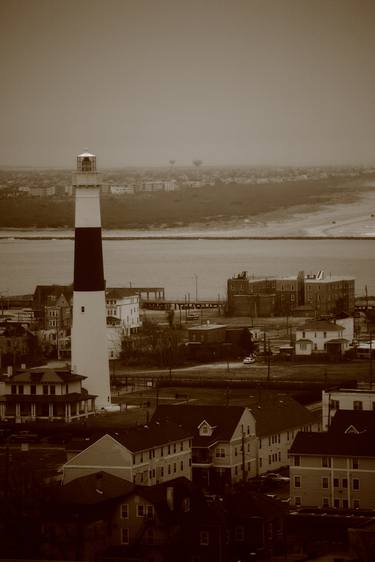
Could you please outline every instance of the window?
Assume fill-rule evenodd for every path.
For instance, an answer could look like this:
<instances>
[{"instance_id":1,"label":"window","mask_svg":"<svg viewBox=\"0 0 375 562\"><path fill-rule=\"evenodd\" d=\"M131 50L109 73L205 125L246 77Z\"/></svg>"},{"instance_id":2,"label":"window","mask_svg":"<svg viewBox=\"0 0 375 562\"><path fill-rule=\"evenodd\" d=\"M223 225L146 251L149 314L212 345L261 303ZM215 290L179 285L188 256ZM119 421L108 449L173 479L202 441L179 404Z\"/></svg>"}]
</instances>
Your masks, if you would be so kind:
<instances>
[{"instance_id":1,"label":"window","mask_svg":"<svg viewBox=\"0 0 375 562\"><path fill-rule=\"evenodd\" d=\"M358 458L354 457L352 460L352 468L354 469L358 469L359 467L359 463Z\"/></svg>"},{"instance_id":2,"label":"window","mask_svg":"<svg viewBox=\"0 0 375 562\"><path fill-rule=\"evenodd\" d=\"M355 509L359 509L360 507L360 503L358 499L354 499L353 502L353 508Z\"/></svg>"},{"instance_id":3,"label":"window","mask_svg":"<svg viewBox=\"0 0 375 562\"><path fill-rule=\"evenodd\" d=\"M302 506L301 505L301 497L297 496L295 496L295 498L294 503L296 507Z\"/></svg>"},{"instance_id":4,"label":"window","mask_svg":"<svg viewBox=\"0 0 375 562\"><path fill-rule=\"evenodd\" d=\"M190 499L189 497L185 497L183 501L183 511L186 512L190 512Z\"/></svg>"},{"instance_id":5,"label":"window","mask_svg":"<svg viewBox=\"0 0 375 562\"><path fill-rule=\"evenodd\" d=\"M51 384L50 387L50 393L51 395L55 395L56 393L56 388L54 384Z\"/></svg>"},{"instance_id":6,"label":"window","mask_svg":"<svg viewBox=\"0 0 375 562\"><path fill-rule=\"evenodd\" d=\"M359 490L360 488L360 483L359 479L356 478L352 480L352 489L355 490Z\"/></svg>"},{"instance_id":7,"label":"window","mask_svg":"<svg viewBox=\"0 0 375 562\"><path fill-rule=\"evenodd\" d=\"M237 542L243 542L245 539L245 531L243 526L241 524L240 526L236 526L234 530L234 540Z\"/></svg>"},{"instance_id":8,"label":"window","mask_svg":"<svg viewBox=\"0 0 375 562\"><path fill-rule=\"evenodd\" d=\"M85 307L83 306L81 306L81 312L84 313L85 311Z\"/></svg>"},{"instance_id":9,"label":"window","mask_svg":"<svg viewBox=\"0 0 375 562\"><path fill-rule=\"evenodd\" d=\"M173 472L176 473L176 468L177 470L176 464L175 462L173 465Z\"/></svg>"},{"instance_id":10,"label":"window","mask_svg":"<svg viewBox=\"0 0 375 562\"><path fill-rule=\"evenodd\" d=\"M11 387L11 392L12 394L16 394L17 392L17 386L14 384L12 384Z\"/></svg>"},{"instance_id":11,"label":"window","mask_svg":"<svg viewBox=\"0 0 375 562\"><path fill-rule=\"evenodd\" d=\"M294 486L297 488L301 487L301 477L299 476L295 476L294 479Z\"/></svg>"},{"instance_id":12,"label":"window","mask_svg":"<svg viewBox=\"0 0 375 562\"><path fill-rule=\"evenodd\" d=\"M48 395L48 385L43 385L43 393L44 395Z\"/></svg>"},{"instance_id":13,"label":"window","mask_svg":"<svg viewBox=\"0 0 375 562\"><path fill-rule=\"evenodd\" d=\"M237 456L237 448L235 448L234 451L234 455Z\"/></svg>"},{"instance_id":14,"label":"window","mask_svg":"<svg viewBox=\"0 0 375 562\"><path fill-rule=\"evenodd\" d=\"M183 471L184 469L184 465L183 461L180 461L180 470Z\"/></svg>"},{"instance_id":15,"label":"window","mask_svg":"<svg viewBox=\"0 0 375 562\"><path fill-rule=\"evenodd\" d=\"M144 517L145 513L144 505L142 504L138 504L136 507L136 511L137 517Z\"/></svg>"},{"instance_id":16,"label":"window","mask_svg":"<svg viewBox=\"0 0 375 562\"><path fill-rule=\"evenodd\" d=\"M331 465L331 458L329 457L324 456L323 458L322 456L322 467L330 467Z\"/></svg>"},{"instance_id":17,"label":"window","mask_svg":"<svg viewBox=\"0 0 375 562\"><path fill-rule=\"evenodd\" d=\"M340 500L338 499L334 499L334 508L339 509L340 505Z\"/></svg>"},{"instance_id":18,"label":"window","mask_svg":"<svg viewBox=\"0 0 375 562\"><path fill-rule=\"evenodd\" d=\"M208 531L200 531L200 544L201 546L205 546L209 545L209 535Z\"/></svg>"},{"instance_id":19,"label":"window","mask_svg":"<svg viewBox=\"0 0 375 562\"><path fill-rule=\"evenodd\" d=\"M148 505L146 506L145 507L145 514L148 520L149 519L153 519L154 515L154 509L152 505Z\"/></svg>"},{"instance_id":20,"label":"window","mask_svg":"<svg viewBox=\"0 0 375 562\"><path fill-rule=\"evenodd\" d=\"M339 487L339 480L338 478L334 478L333 483L334 487Z\"/></svg>"},{"instance_id":21,"label":"window","mask_svg":"<svg viewBox=\"0 0 375 562\"><path fill-rule=\"evenodd\" d=\"M332 399L331 404L331 408L335 410L339 410L340 408L340 404L339 400L336 400Z\"/></svg>"},{"instance_id":22,"label":"window","mask_svg":"<svg viewBox=\"0 0 375 562\"><path fill-rule=\"evenodd\" d=\"M342 486L343 488L347 488L348 486L348 482L346 478L342 479Z\"/></svg>"},{"instance_id":23,"label":"window","mask_svg":"<svg viewBox=\"0 0 375 562\"><path fill-rule=\"evenodd\" d=\"M161 477L164 477L164 467L161 467Z\"/></svg>"},{"instance_id":24,"label":"window","mask_svg":"<svg viewBox=\"0 0 375 562\"><path fill-rule=\"evenodd\" d=\"M30 394L35 395L36 393L36 386L35 384L31 384L30 387Z\"/></svg>"},{"instance_id":25,"label":"window","mask_svg":"<svg viewBox=\"0 0 375 562\"><path fill-rule=\"evenodd\" d=\"M342 505L343 509L348 509L348 501L347 499L343 499L342 501Z\"/></svg>"},{"instance_id":26,"label":"window","mask_svg":"<svg viewBox=\"0 0 375 562\"><path fill-rule=\"evenodd\" d=\"M22 385L18 385L18 393L22 395L24 394L24 386Z\"/></svg>"},{"instance_id":27,"label":"window","mask_svg":"<svg viewBox=\"0 0 375 562\"><path fill-rule=\"evenodd\" d=\"M358 401L353 401L353 409L356 410L361 410L363 409L363 405L362 401L360 401L356 400Z\"/></svg>"},{"instance_id":28,"label":"window","mask_svg":"<svg viewBox=\"0 0 375 562\"><path fill-rule=\"evenodd\" d=\"M225 449L223 448L217 448L215 454L216 457L219 458L224 458L225 456Z\"/></svg>"},{"instance_id":29,"label":"window","mask_svg":"<svg viewBox=\"0 0 375 562\"><path fill-rule=\"evenodd\" d=\"M294 458L294 466L300 466L300 457L299 455L295 455Z\"/></svg>"},{"instance_id":30,"label":"window","mask_svg":"<svg viewBox=\"0 0 375 562\"><path fill-rule=\"evenodd\" d=\"M127 519L129 515L128 504L122 504L121 507L121 518L123 519Z\"/></svg>"},{"instance_id":31,"label":"window","mask_svg":"<svg viewBox=\"0 0 375 562\"><path fill-rule=\"evenodd\" d=\"M121 543L124 544L129 544L129 529L127 528L122 528L121 531Z\"/></svg>"},{"instance_id":32,"label":"window","mask_svg":"<svg viewBox=\"0 0 375 562\"><path fill-rule=\"evenodd\" d=\"M322 504L323 508L325 508L329 507L329 498L327 497L323 497L323 501Z\"/></svg>"},{"instance_id":33,"label":"window","mask_svg":"<svg viewBox=\"0 0 375 562\"><path fill-rule=\"evenodd\" d=\"M326 489L328 488L328 479L327 477L323 477L322 480L322 487Z\"/></svg>"}]
</instances>

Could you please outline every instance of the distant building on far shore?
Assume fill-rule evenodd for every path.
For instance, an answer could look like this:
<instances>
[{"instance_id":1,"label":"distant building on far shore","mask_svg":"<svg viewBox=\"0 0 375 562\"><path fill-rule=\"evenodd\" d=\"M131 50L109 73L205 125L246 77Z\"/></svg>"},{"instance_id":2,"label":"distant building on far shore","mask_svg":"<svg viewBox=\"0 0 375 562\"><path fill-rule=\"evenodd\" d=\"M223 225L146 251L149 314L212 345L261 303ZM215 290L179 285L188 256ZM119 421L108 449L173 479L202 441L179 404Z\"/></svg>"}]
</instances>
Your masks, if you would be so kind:
<instances>
[{"instance_id":1,"label":"distant building on far shore","mask_svg":"<svg viewBox=\"0 0 375 562\"><path fill-rule=\"evenodd\" d=\"M323 270L315 274L306 274L301 270L297 276L263 278L259 279L249 277L246 270L227 280L227 300L228 312L230 316L239 316L262 317L273 316L298 315L300 310L308 308L317 315L341 313L353 315L355 304L355 279L350 277L326 275Z\"/></svg>"}]
</instances>

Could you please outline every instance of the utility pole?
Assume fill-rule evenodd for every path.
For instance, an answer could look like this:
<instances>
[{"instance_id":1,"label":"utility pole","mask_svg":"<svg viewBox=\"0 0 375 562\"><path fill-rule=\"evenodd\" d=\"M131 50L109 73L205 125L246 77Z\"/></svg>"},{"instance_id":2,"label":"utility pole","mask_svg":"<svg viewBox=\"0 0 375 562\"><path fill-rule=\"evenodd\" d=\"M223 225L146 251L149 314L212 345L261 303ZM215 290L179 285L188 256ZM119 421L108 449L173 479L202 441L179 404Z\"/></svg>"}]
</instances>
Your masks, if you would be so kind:
<instances>
[{"instance_id":1,"label":"utility pole","mask_svg":"<svg viewBox=\"0 0 375 562\"><path fill-rule=\"evenodd\" d=\"M245 482L246 482L245 460L245 435L243 425L242 426L241 440L242 458L242 481Z\"/></svg>"},{"instance_id":2,"label":"utility pole","mask_svg":"<svg viewBox=\"0 0 375 562\"><path fill-rule=\"evenodd\" d=\"M194 274L195 282L195 300L197 303L198 299L198 276L195 272Z\"/></svg>"},{"instance_id":3,"label":"utility pole","mask_svg":"<svg viewBox=\"0 0 375 562\"><path fill-rule=\"evenodd\" d=\"M267 360L267 381L271 380L270 379L271 361L271 354L270 341L268 338Z\"/></svg>"},{"instance_id":4,"label":"utility pole","mask_svg":"<svg viewBox=\"0 0 375 562\"><path fill-rule=\"evenodd\" d=\"M369 348L370 354L369 373L369 378L370 390L372 389L373 377L373 365L372 346L372 333L370 330L370 344Z\"/></svg>"}]
</instances>

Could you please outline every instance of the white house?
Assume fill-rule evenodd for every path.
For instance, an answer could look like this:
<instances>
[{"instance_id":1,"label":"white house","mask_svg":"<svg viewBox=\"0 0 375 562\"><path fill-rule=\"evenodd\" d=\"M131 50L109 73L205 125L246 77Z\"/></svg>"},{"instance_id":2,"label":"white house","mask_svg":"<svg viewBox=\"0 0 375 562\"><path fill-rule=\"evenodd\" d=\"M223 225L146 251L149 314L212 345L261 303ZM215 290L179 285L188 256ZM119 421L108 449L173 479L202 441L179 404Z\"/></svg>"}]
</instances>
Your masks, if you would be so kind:
<instances>
[{"instance_id":1,"label":"white house","mask_svg":"<svg viewBox=\"0 0 375 562\"><path fill-rule=\"evenodd\" d=\"M375 410L375 388L369 388L341 389L331 390L322 392L322 412L323 430L327 431L331 424L333 418L338 410L366 410L371 411Z\"/></svg>"},{"instance_id":2,"label":"white house","mask_svg":"<svg viewBox=\"0 0 375 562\"><path fill-rule=\"evenodd\" d=\"M345 327L340 324L326 320L313 320L307 322L301 327L297 328L296 332L295 351L296 355L310 355L313 353L323 353L329 351L342 354L348 349L350 340L344 335Z\"/></svg>"},{"instance_id":3,"label":"white house","mask_svg":"<svg viewBox=\"0 0 375 562\"><path fill-rule=\"evenodd\" d=\"M24 422L41 420L70 422L81 418L85 418L95 413L95 396L90 394L82 387L82 383L87 377L74 374L65 369L55 369L42 367L19 371L3 381L2 392L0 399L0 419L18 422Z\"/></svg>"}]
</instances>

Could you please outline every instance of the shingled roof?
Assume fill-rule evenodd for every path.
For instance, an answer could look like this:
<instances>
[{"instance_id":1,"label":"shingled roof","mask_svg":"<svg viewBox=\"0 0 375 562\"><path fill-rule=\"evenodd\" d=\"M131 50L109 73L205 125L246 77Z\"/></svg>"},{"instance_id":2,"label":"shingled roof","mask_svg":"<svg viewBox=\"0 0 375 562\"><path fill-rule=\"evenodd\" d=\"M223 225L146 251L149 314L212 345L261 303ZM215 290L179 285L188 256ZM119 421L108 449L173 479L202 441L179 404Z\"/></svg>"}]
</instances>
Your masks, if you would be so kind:
<instances>
[{"instance_id":1,"label":"shingled roof","mask_svg":"<svg viewBox=\"0 0 375 562\"><path fill-rule=\"evenodd\" d=\"M344 330L344 327L338 324L331 322L327 320L311 320L313 321L308 321L301 327L299 327L297 331L327 331L325 332L334 331L340 331Z\"/></svg>"},{"instance_id":2,"label":"shingled roof","mask_svg":"<svg viewBox=\"0 0 375 562\"><path fill-rule=\"evenodd\" d=\"M305 407L288 395L280 394L270 394L249 407L256 420L256 434L261 437L271 435L282 431L291 430L316 423L316 416Z\"/></svg>"},{"instance_id":3,"label":"shingled roof","mask_svg":"<svg viewBox=\"0 0 375 562\"><path fill-rule=\"evenodd\" d=\"M118 442L132 452L144 451L159 446L191 438L192 434L182 427L172 421L152 422L148 425L123 429L112 430L107 428L98 431L89 438L85 438L75 439L69 444L70 450L77 452L82 451L87 448L105 435L109 435Z\"/></svg>"},{"instance_id":4,"label":"shingled roof","mask_svg":"<svg viewBox=\"0 0 375 562\"><path fill-rule=\"evenodd\" d=\"M81 375L73 374L70 370L62 369L56 369L48 367L36 367L30 369L18 371L8 379L10 383L33 383L37 384L46 383L65 383L85 380L87 377Z\"/></svg>"},{"instance_id":5,"label":"shingled roof","mask_svg":"<svg viewBox=\"0 0 375 562\"><path fill-rule=\"evenodd\" d=\"M167 420L179 424L187 430L194 438L194 445L201 444L207 446L218 441L229 441L233 434L245 409L243 406L198 405L162 405L157 408L152 418L153 422ZM204 420L214 429L211 436L200 436L198 427Z\"/></svg>"},{"instance_id":6,"label":"shingled roof","mask_svg":"<svg viewBox=\"0 0 375 562\"><path fill-rule=\"evenodd\" d=\"M371 433L375 438L375 411L369 410L338 410L333 417L329 431L330 433L341 434L345 433L349 431L361 433Z\"/></svg>"},{"instance_id":7,"label":"shingled roof","mask_svg":"<svg viewBox=\"0 0 375 562\"><path fill-rule=\"evenodd\" d=\"M375 457L375 453L374 440L372 435L367 433L363 434L353 434L353 433L338 435L332 432L299 432L294 440L289 452L294 455L348 456L353 457Z\"/></svg>"}]
</instances>

